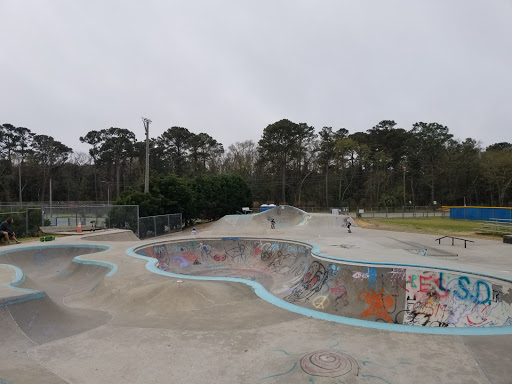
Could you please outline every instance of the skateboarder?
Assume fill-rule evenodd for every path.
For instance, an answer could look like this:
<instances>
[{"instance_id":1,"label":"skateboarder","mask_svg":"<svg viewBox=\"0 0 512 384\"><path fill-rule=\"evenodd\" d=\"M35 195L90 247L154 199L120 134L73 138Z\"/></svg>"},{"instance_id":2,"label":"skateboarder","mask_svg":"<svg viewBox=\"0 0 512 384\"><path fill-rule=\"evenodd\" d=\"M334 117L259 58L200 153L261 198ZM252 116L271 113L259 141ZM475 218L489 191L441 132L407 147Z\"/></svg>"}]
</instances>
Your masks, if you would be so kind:
<instances>
[{"instance_id":1,"label":"skateboarder","mask_svg":"<svg viewBox=\"0 0 512 384\"><path fill-rule=\"evenodd\" d=\"M272 217L271 222L271 229L275 229L275 221Z\"/></svg>"},{"instance_id":2,"label":"skateboarder","mask_svg":"<svg viewBox=\"0 0 512 384\"><path fill-rule=\"evenodd\" d=\"M351 224L350 219L349 221L348 219L346 224L348 229L348 233L351 233Z\"/></svg>"},{"instance_id":3,"label":"skateboarder","mask_svg":"<svg viewBox=\"0 0 512 384\"><path fill-rule=\"evenodd\" d=\"M196 229L194 226L191 233L192 235L196 235L197 231L196 233Z\"/></svg>"},{"instance_id":4,"label":"skateboarder","mask_svg":"<svg viewBox=\"0 0 512 384\"><path fill-rule=\"evenodd\" d=\"M10 230L9 226L13 223L13 219L10 217L3 221L0 225L0 236L3 236L10 246L13 243L8 239L11 238L18 244L20 243L15 236L14 232Z\"/></svg>"}]
</instances>

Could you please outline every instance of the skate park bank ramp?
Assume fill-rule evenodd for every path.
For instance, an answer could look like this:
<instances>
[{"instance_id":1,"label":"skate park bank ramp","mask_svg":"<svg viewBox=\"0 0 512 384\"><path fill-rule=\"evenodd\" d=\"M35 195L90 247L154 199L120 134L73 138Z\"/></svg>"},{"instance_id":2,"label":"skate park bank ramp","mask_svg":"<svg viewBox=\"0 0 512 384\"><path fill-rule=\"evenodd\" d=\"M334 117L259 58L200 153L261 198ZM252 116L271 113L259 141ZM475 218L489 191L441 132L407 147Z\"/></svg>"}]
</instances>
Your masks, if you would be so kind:
<instances>
[{"instance_id":1,"label":"skate park bank ramp","mask_svg":"<svg viewBox=\"0 0 512 384\"><path fill-rule=\"evenodd\" d=\"M81 255L107 251L109 247L97 245L44 246L13 249L0 253L0 263L3 271L13 271L11 282L3 283L0 300L0 335L9 335L12 326L19 327L32 342L41 344L73 335L95 328L107 322L111 317L107 312L88 309L71 308L63 304L66 296L93 291L107 276L115 271L115 266L105 262L80 259Z\"/></svg>"},{"instance_id":2,"label":"skate park bank ramp","mask_svg":"<svg viewBox=\"0 0 512 384\"><path fill-rule=\"evenodd\" d=\"M147 269L156 273L181 278L233 281L249 284L260 297L280 307L308 316L355 325L408 332L475 335L480 334L512 334L512 281L472 273L414 265L395 265L353 261L331 258L322 254L311 244L288 240L239 238L226 238L183 240L132 247L126 252L131 256L148 259Z\"/></svg>"},{"instance_id":3,"label":"skate park bank ramp","mask_svg":"<svg viewBox=\"0 0 512 384\"><path fill-rule=\"evenodd\" d=\"M228 215L223 217L217 222L212 225L209 232L214 233L224 233L259 232L263 230L271 228L271 220L273 219L275 223L275 229L285 229L305 225L312 216L308 213L292 206L282 205L257 214L245 215Z\"/></svg>"}]
</instances>

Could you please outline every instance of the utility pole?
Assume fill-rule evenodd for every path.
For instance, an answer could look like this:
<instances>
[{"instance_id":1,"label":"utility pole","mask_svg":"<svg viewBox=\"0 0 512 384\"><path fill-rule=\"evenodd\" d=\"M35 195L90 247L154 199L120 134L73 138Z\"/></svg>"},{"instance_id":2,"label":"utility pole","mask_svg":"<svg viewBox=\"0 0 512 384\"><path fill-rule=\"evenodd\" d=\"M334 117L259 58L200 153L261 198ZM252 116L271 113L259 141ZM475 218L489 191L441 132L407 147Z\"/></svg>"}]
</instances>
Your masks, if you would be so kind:
<instances>
[{"instance_id":1,"label":"utility pole","mask_svg":"<svg viewBox=\"0 0 512 384\"><path fill-rule=\"evenodd\" d=\"M405 188L406 190L405 184L406 168L404 165L403 170L403 203L405 208L406 203L406 199Z\"/></svg>"},{"instance_id":2,"label":"utility pole","mask_svg":"<svg viewBox=\"0 0 512 384\"><path fill-rule=\"evenodd\" d=\"M142 118L145 130L146 136L146 158L145 177L145 184L144 193L149 193L149 125L152 121L149 119L142 117L144 118Z\"/></svg>"}]
</instances>

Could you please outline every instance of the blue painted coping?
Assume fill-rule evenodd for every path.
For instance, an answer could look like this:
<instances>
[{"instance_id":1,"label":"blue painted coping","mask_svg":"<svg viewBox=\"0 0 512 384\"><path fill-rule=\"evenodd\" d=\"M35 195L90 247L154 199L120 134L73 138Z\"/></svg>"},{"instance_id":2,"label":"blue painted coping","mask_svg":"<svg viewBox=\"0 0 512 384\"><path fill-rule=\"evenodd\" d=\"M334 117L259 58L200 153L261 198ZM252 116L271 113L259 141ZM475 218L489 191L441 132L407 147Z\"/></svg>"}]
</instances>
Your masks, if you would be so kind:
<instances>
[{"instance_id":1,"label":"blue painted coping","mask_svg":"<svg viewBox=\"0 0 512 384\"><path fill-rule=\"evenodd\" d=\"M447 335L497 335L512 334L512 326L494 327L457 328L453 327L427 327L369 321L329 314L298 306L288 302L273 295L269 292L260 284L256 282L239 278L227 277L196 276L171 273L157 268L157 259L137 254L134 250L154 245L160 244L174 243L180 241L191 241L186 237L185 239L178 239L168 240L164 242L150 242L134 246L126 250L127 255L137 258L147 260L146 269L156 274L182 279L197 280L240 282L251 287L258 297L270 303L286 310L306 316L347 325L390 331L413 333ZM432 269L447 270L456 271L453 269L446 269L438 267L426 266L411 264L397 264L376 262L372 263L355 260L343 259L326 256L319 251L319 247L311 243L293 240L277 239L267 239L271 241L279 241L297 243L307 245L313 247L311 252L313 256L318 256L336 261L343 261L362 265L374 264L400 267L405 266ZM246 238L235 238L241 240L263 240L260 238ZM222 238L205 238L194 240L222 240ZM472 274L472 272L461 271L457 272ZM500 279L511 282L509 279ZM318 251L314 255L313 251ZM487 275L480 274L482 277Z\"/></svg>"},{"instance_id":2,"label":"blue painted coping","mask_svg":"<svg viewBox=\"0 0 512 384\"><path fill-rule=\"evenodd\" d=\"M7 282L2 285L10 288L10 289L28 294L29 295L38 295L43 294L43 296L38 296L41 297L47 296L42 291L25 288L19 288L18 286L22 284L25 280L25 275L23 271L19 267L9 264L0 264L12 268L15 272L15 277L11 282ZM0 306L5 305L3 302ZM21 299L22 300L26 299L26 297Z\"/></svg>"},{"instance_id":3,"label":"blue painted coping","mask_svg":"<svg viewBox=\"0 0 512 384\"><path fill-rule=\"evenodd\" d=\"M96 253L102 253L108 251L112 249L112 247L103 245L85 244L75 244L73 245L62 245L40 246L18 248L4 251L0 251L0 255L5 254L37 249L45 249L68 248L95 248L102 249L102 251ZM118 268L116 264L104 261L96 260L87 260L81 259L81 256L75 256L72 261L77 263L86 264L99 265L110 269L110 272L106 274L106 277L110 277L116 272Z\"/></svg>"},{"instance_id":4,"label":"blue painted coping","mask_svg":"<svg viewBox=\"0 0 512 384\"><path fill-rule=\"evenodd\" d=\"M17 288L25 281L25 274L19 267L9 264L1 264L6 265L14 269L16 274L14 280L3 285L15 290L19 290L33 295L18 299L14 299L8 302L0 303L0 307L2 306L14 304L47 296L44 292L23 288ZM0 255L7 254L29 250L42 249L69 248L96 248L103 249L100 253L111 250L111 246L88 244L84 244L82 245L63 245L41 246L17 248L9 250L1 251ZM116 264L104 261L96 260L87 260L81 259L81 256L75 256L72 261L76 263L98 265L109 268L110 272L106 274L106 277L110 277L116 272L118 268Z\"/></svg>"}]
</instances>

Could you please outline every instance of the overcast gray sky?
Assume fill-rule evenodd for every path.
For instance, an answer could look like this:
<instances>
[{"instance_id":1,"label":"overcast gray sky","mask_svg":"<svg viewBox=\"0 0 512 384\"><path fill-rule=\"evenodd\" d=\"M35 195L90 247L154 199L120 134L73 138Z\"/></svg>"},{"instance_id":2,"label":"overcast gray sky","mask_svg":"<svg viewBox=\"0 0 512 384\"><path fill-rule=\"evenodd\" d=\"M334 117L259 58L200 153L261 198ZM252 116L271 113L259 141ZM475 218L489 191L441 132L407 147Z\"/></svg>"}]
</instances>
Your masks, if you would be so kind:
<instances>
[{"instance_id":1,"label":"overcast gray sky","mask_svg":"<svg viewBox=\"0 0 512 384\"><path fill-rule=\"evenodd\" d=\"M171 126L183 126L195 133L206 132L227 147L236 141L259 140L265 126L283 118L312 125L318 130L324 126L343 127L352 132L365 131L384 119L392 119L408 130L415 121L437 122L447 125L456 138L472 137L487 145L512 139L512 0L506 0L328 0L193 1L61 0L0 0L0 122L27 127L39 134L48 134L79 152L90 148L77 139L88 132L113 126L130 129L142 140L145 133L140 116L152 118L151 136L155 138Z\"/></svg>"}]
</instances>

